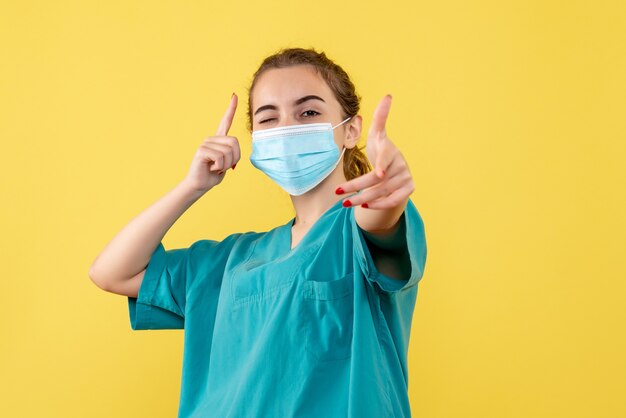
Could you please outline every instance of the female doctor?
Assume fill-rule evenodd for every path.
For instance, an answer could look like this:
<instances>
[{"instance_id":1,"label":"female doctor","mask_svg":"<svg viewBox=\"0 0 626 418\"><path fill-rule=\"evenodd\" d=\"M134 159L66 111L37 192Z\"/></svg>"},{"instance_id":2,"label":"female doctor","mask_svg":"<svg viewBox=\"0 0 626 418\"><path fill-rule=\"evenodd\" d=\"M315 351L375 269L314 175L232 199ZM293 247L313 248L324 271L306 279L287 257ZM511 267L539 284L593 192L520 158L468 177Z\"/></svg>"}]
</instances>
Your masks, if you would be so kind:
<instances>
[{"instance_id":1,"label":"female doctor","mask_svg":"<svg viewBox=\"0 0 626 418\"><path fill-rule=\"evenodd\" d=\"M184 329L184 353L178 417L409 417L407 353L413 311L427 253L423 222L410 197L415 186L406 160L385 132L392 98L385 95L374 112L366 142L367 158L357 146L362 128L358 95L346 72L323 54L312 49L290 48L266 58L254 75L248 98L248 128L252 135L251 163L290 195L296 217L266 232L236 232L219 241L202 238L187 248L165 250L161 240L171 226L191 205L222 181L242 157L237 138L227 135L239 101L234 93L215 135L202 141L183 181L132 220L109 242L93 263L88 276L105 291L127 296L131 329ZM248 202L258 209L265 203Z\"/></svg>"}]
</instances>

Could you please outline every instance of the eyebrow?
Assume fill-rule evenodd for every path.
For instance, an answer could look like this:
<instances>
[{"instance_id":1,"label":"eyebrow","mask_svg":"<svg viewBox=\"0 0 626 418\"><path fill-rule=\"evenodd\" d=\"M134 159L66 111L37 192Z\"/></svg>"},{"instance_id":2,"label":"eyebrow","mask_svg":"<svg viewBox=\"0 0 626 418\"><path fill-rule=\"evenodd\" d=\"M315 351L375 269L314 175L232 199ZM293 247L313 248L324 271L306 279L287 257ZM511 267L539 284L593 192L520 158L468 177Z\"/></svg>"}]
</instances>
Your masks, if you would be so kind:
<instances>
[{"instance_id":1,"label":"eyebrow","mask_svg":"<svg viewBox=\"0 0 626 418\"><path fill-rule=\"evenodd\" d=\"M299 105L309 100L319 100L325 103L325 102L321 97L314 95L308 95L296 100L294 103L295 105ZM265 105L258 108L254 113L254 115L256 115L262 111L267 110L277 110L277 106L269 104L271 105Z\"/></svg>"}]
</instances>

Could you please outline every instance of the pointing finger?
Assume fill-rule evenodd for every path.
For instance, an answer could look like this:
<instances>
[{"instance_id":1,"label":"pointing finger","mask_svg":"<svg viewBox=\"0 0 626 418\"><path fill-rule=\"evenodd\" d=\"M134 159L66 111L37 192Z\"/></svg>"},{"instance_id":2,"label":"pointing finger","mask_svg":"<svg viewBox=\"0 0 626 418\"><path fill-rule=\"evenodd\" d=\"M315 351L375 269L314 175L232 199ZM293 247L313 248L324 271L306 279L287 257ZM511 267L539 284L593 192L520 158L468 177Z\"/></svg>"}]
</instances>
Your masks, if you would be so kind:
<instances>
[{"instance_id":1,"label":"pointing finger","mask_svg":"<svg viewBox=\"0 0 626 418\"><path fill-rule=\"evenodd\" d=\"M238 100L237 94L233 93L229 106L226 112L221 120L218 128L215 136L226 136L232 124L233 119L236 111Z\"/></svg>"},{"instance_id":2,"label":"pointing finger","mask_svg":"<svg viewBox=\"0 0 626 418\"><path fill-rule=\"evenodd\" d=\"M397 148L391 144L389 140L384 140L381 145L377 151L375 165L374 165L377 176L382 179L385 175L385 173L389 171L389 167L398 152Z\"/></svg>"},{"instance_id":3,"label":"pointing finger","mask_svg":"<svg viewBox=\"0 0 626 418\"><path fill-rule=\"evenodd\" d=\"M373 116L373 120L369 132L369 137L376 136L384 136L386 133L385 126L386 122L389 112L392 98L390 94L387 94L379 103L375 110Z\"/></svg>"}]
</instances>

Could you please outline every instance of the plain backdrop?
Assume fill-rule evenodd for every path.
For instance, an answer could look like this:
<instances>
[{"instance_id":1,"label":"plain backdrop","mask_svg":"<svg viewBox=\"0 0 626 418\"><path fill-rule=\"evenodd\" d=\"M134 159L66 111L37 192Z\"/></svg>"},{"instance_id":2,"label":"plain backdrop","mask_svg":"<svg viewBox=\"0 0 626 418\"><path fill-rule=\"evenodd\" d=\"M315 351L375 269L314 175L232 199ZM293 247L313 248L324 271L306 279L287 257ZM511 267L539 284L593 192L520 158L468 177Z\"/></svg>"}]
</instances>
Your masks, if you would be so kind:
<instances>
[{"instance_id":1,"label":"plain backdrop","mask_svg":"<svg viewBox=\"0 0 626 418\"><path fill-rule=\"evenodd\" d=\"M187 211L163 238L166 249L187 247L199 239L221 239L234 232L265 231L288 221L294 215L289 196L249 163L251 137L245 128L246 90L261 59L283 47L315 47L347 70L361 95L365 134L375 106L387 92L394 96L386 130L409 163L417 190L411 196L425 223L428 257L415 309L409 356L409 388L413 415L422 418L626 417L626 308L626 216L626 106L626 7L623 1L318 1L314 2L170 1L124 1L4 1L0 7L0 103L1 265L0 416L10 417L174 417L177 413L184 331L131 331L126 297L100 291L88 277L89 266L108 241L129 221L182 180L201 141L215 132L233 91L239 95L239 106L230 134L239 138L243 156L236 169Z\"/></svg>"}]
</instances>

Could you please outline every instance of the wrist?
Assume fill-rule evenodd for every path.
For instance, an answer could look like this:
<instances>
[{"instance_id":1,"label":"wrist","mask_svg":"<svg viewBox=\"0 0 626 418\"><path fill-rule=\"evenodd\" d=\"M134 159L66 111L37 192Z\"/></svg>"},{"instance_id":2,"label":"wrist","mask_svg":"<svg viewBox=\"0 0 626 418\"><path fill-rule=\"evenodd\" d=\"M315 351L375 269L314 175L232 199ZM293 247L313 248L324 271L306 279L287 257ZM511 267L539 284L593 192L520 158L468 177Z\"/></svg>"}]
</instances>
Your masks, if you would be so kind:
<instances>
[{"instance_id":1,"label":"wrist","mask_svg":"<svg viewBox=\"0 0 626 418\"><path fill-rule=\"evenodd\" d=\"M208 190L203 190L199 188L191 181L187 178L184 178L176 187L180 192L190 200L194 202L204 195Z\"/></svg>"},{"instance_id":2,"label":"wrist","mask_svg":"<svg viewBox=\"0 0 626 418\"><path fill-rule=\"evenodd\" d=\"M406 245L406 223L405 214L403 213L393 227L384 231L367 231L359 227L366 240L371 244L383 250L393 252L403 250Z\"/></svg>"}]
</instances>

